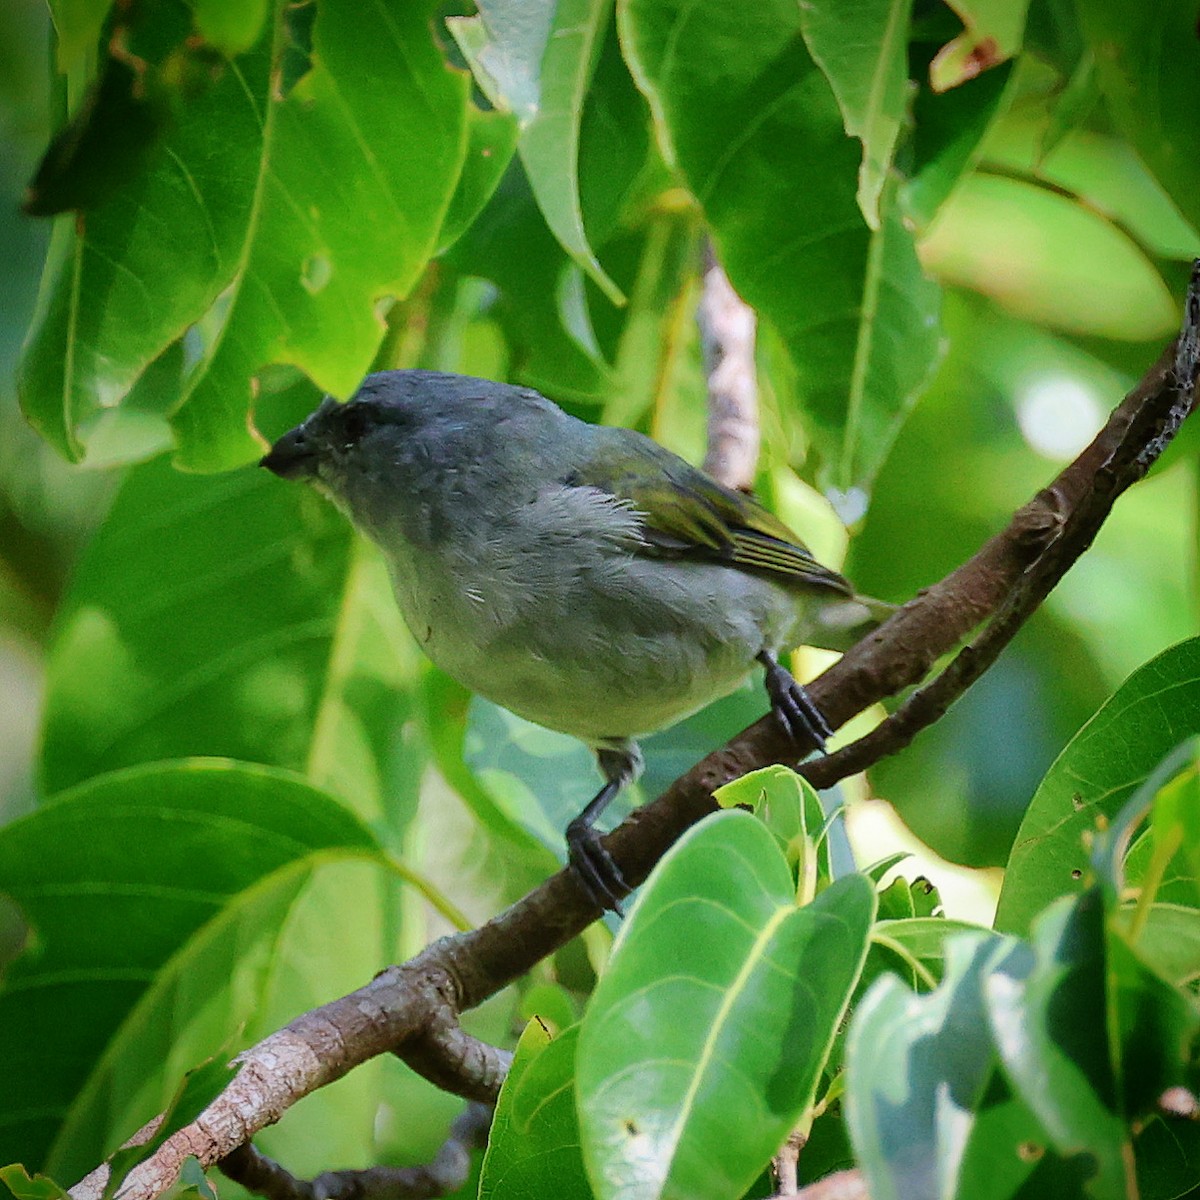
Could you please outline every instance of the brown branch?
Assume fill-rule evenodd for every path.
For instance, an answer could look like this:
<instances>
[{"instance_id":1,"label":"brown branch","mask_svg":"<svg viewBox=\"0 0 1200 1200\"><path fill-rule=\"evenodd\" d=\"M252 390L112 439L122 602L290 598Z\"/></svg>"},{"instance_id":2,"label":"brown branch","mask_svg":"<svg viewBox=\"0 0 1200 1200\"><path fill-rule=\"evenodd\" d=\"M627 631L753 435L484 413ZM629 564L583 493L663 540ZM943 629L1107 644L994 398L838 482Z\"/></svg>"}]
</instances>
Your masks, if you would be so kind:
<instances>
[{"instance_id":1,"label":"brown branch","mask_svg":"<svg viewBox=\"0 0 1200 1200\"><path fill-rule=\"evenodd\" d=\"M1191 406L1200 314L1195 273L1178 368L1168 351L1118 407L1091 445L963 566L907 604L808 687L809 694L835 728L873 704L919 681L938 658L955 648L982 620L998 614L978 643L896 714L897 719L861 753L848 746L842 759L824 770L826 784L869 765L956 695L1088 544L1119 494L1143 475ZM581 932L599 913L565 870L477 930L442 939L405 964L388 968L361 989L301 1016L242 1055L240 1071L229 1087L193 1124L175 1134L127 1179L121 1200L150 1200L170 1185L188 1154L209 1167L281 1117L299 1099L379 1053L395 1052L465 1096L491 1092L497 1061L450 1034L458 1014L481 1003ZM657 799L636 811L605 840L627 880L636 886L683 831L714 810L713 789L765 764L795 762L798 750L775 719L767 716L696 765ZM102 1166L71 1190L78 1200L97 1200L108 1173ZM1186 383L1182 399L1175 381L1178 370ZM815 764L805 764L804 772L820 776Z\"/></svg>"}]
</instances>

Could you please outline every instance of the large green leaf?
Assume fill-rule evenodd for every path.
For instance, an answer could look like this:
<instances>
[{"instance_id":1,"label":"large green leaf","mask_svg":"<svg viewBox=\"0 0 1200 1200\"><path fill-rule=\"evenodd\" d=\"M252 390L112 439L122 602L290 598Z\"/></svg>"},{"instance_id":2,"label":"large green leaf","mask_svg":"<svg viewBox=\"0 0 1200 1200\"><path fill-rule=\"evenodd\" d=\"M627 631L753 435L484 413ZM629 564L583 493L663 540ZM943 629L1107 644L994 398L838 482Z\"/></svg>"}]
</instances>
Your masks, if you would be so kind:
<instances>
[{"instance_id":1,"label":"large green leaf","mask_svg":"<svg viewBox=\"0 0 1200 1200\"><path fill-rule=\"evenodd\" d=\"M530 1197L561 1196L584 1200L591 1194L583 1165L575 1107L574 1071L579 1027L575 1025L553 1038L535 1017L523 1033L498 1101L479 1186L479 1200L526 1200Z\"/></svg>"},{"instance_id":2,"label":"large green leaf","mask_svg":"<svg viewBox=\"0 0 1200 1200\"><path fill-rule=\"evenodd\" d=\"M800 6L789 0L740 7L720 0L620 0L618 15L624 48L639 86L648 95L660 137L706 214L731 281L746 301L779 330L795 368L802 414L811 427L825 483L844 489L869 483L938 354L938 289L925 279L891 193L884 195L879 230L870 231L855 198L860 153L844 133L842 116L828 82L808 54L801 33Z\"/></svg>"},{"instance_id":3,"label":"large green leaf","mask_svg":"<svg viewBox=\"0 0 1200 1200\"><path fill-rule=\"evenodd\" d=\"M375 307L383 297L406 294L433 251L465 154L468 75L447 70L432 34L429 4L329 5L317 14L309 68L284 96L271 66L282 52L292 8L278 2L260 45L222 67L218 82L185 106L147 164L76 230L62 223L22 373L24 404L34 423L65 453L80 457L90 418L119 402L149 363L193 326L192 369L160 405L182 404L172 418L183 463L210 470L245 462L261 451L246 422L254 373L269 362L292 361L330 391L348 395L368 367L384 332Z\"/></svg>"},{"instance_id":4,"label":"large green leaf","mask_svg":"<svg viewBox=\"0 0 1200 1200\"><path fill-rule=\"evenodd\" d=\"M812 56L828 78L843 114L846 132L862 141L862 160L859 170L858 203L868 224L875 229L879 223L879 203L906 113L908 98L908 34L913 0L818 0L800 5L804 35Z\"/></svg>"},{"instance_id":5,"label":"large green leaf","mask_svg":"<svg viewBox=\"0 0 1200 1200\"><path fill-rule=\"evenodd\" d=\"M217 478L182 475L160 460L132 470L80 566L61 613L50 660L42 755L42 781L48 794L113 768L184 755L221 755L308 771L320 784L333 783L366 815L378 815L383 771L402 711L400 696L414 651L399 622L383 570L375 556L355 542L344 519L311 491L249 469Z\"/></svg>"},{"instance_id":6,"label":"large green leaf","mask_svg":"<svg viewBox=\"0 0 1200 1200\"><path fill-rule=\"evenodd\" d=\"M997 928L1017 932L1027 931L1034 917L1059 895L1082 893L1089 864L1085 839L1090 839L1097 827L1108 825L1163 758L1186 737L1200 732L1200 639L1191 639L1172 647L1136 671L1075 736L1050 769L1029 806L1014 845L998 907Z\"/></svg>"},{"instance_id":7,"label":"large green leaf","mask_svg":"<svg viewBox=\"0 0 1200 1200\"><path fill-rule=\"evenodd\" d=\"M0 996L0 1053L7 1085L0 1092L0 1160L42 1165L66 1179L88 1169L158 1110L185 1071L224 1046L259 1005L284 917L315 866L346 855L379 861L378 844L361 823L326 795L282 772L210 760L164 764L118 772L90 781L0 832L0 888L20 906L34 933L29 951L8 968Z\"/></svg>"},{"instance_id":8,"label":"large green leaf","mask_svg":"<svg viewBox=\"0 0 1200 1200\"><path fill-rule=\"evenodd\" d=\"M253 209L261 149L263 112L270 87L272 39L269 31L261 44L221 70L219 78L182 108L146 161L78 224L71 215L58 220L45 270L37 315L27 338L20 379L23 406L32 424L61 452L73 458L82 457L88 424L129 391L141 373L213 303L236 271L240 249ZM68 36L74 45L75 23L68 23Z\"/></svg>"},{"instance_id":9,"label":"large green leaf","mask_svg":"<svg viewBox=\"0 0 1200 1200\"><path fill-rule=\"evenodd\" d=\"M684 835L652 875L629 916L583 1021L577 1061L578 1099L584 1155L593 1187L600 1197L737 1197L751 1184L811 1103L827 1054L864 959L875 904L874 887L859 874L837 881L805 907L796 907L794 879L772 833L747 813L732 811L716 815Z\"/></svg>"}]
</instances>

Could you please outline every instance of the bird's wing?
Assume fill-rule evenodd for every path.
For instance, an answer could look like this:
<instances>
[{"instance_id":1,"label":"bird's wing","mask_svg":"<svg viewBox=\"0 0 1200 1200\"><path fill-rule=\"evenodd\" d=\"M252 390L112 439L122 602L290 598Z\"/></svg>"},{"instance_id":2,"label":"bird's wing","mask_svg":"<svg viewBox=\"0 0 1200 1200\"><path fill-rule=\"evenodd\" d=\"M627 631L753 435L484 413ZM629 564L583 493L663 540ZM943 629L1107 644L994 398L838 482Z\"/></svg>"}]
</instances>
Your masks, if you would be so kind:
<instances>
[{"instance_id":1,"label":"bird's wing","mask_svg":"<svg viewBox=\"0 0 1200 1200\"><path fill-rule=\"evenodd\" d=\"M566 482L603 490L623 501L641 518L644 553L665 558L685 558L731 564L779 578L781 582L827 587L846 595L854 595L852 585L841 575L821 565L793 532L752 497L725 487L649 439L619 431L630 438L621 442L619 457L628 467L613 473L609 457L603 471L585 467L570 473Z\"/></svg>"}]
</instances>

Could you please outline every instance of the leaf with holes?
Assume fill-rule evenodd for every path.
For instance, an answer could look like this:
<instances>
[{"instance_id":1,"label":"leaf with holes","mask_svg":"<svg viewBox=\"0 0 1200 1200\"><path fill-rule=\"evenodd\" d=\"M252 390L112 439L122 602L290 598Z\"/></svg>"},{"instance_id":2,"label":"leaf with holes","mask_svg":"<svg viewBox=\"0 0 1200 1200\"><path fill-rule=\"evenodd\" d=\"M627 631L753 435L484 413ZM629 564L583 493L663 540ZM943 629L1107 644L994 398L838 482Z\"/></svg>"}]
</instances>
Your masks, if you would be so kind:
<instances>
[{"instance_id":1,"label":"leaf with holes","mask_svg":"<svg viewBox=\"0 0 1200 1200\"><path fill-rule=\"evenodd\" d=\"M126 397L140 374L169 346L190 330L190 370L161 397L158 414L170 411L180 459L194 469L215 470L246 462L262 452L246 421L256 372L269 362L293 362L329 391L347 395L368 368L384 333L375 305L389 296L406 295L433 253L467 149L468 73L448 70L432 32L432 4L322 5L312 28L311 57L297 47L305 39L291 24L304 18L295 7L276 0L258 44L235 59L219 61L216 81L180 110L143 165L78 227L61 222L21 370L22 403L34 424L66 455L81 458L94 419ZM148 9L146 22L173 21L191 22L187 8L166 4Z\"/></svg>"},{"instance_id":2,"label":"leaf with holes","mask_svg":"<svg viewBox=\"0 0 1200 1200\"><path fill-rule=\"evenodd\" d=\"M1200 639L1190 639L1172 647L1133 673L1075 736L1048 771L1029 806L1013 846L998 907L996 928L1021 933L1027 931L1033 918L1057 896L1083 892L1090 860L1085 841L1115 818L1128 798L1142 785L1162 759L1185 738L1200 732Z\"/></svg>"}]
</instances>

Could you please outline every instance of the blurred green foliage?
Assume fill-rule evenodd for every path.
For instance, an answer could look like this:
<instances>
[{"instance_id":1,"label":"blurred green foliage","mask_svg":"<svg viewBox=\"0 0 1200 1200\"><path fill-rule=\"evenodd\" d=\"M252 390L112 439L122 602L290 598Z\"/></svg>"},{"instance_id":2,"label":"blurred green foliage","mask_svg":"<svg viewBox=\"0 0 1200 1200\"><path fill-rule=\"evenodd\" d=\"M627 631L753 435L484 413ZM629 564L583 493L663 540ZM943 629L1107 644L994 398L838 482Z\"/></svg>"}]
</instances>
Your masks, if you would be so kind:
<instances>
[{"instance_id":1,"label":"blurred green foliage","mask_svg":"<svg viewBox=\"0 0 1200 1200\"><path fill-rule=\"evenodd\" d=\"M959 564L1081 448L1172 335L1197 236L1195 83L1200 54L1186 3L1033 0L1021 40L1021 3L875 0L859 5L717 0L488 0L467 4L88 4L13 0L0 11L0 756L0 1157L73 1177L168 1100L186 1069L233 1043L252 1041L457 925L485 921L562 861L561 826L595 788L583 747L473 699L428 666L399 622L380 560L323 501L253 470L263 444L374 367L429 367L530 383L583 417L638 426L693 460L704 453L706 387L694 315L706 237L759 317L763 498L863 590L900 603ZM1197 976L1195 821L1145 780L1196 724L1189 638L1196 631L1196 455L1200 432L1189 424L1149 479L1122 499L1093 546L995 667L936 727L825 804L881 797L936 855L970 868L1013 864L1002 902L1013 937L957 931L991 912L942 912L937 888L886 878L877 925L840 824L823 841L807 811L789 855L752 864L770 882L754 911L745 886L705 908L716 875L678 851L628 925L578 1040L525 1035L500 1133L519 1139L543 1088L559 1089L553 1127L493 1149L484 1190L498 1196L545 1150L604 1190L647 1142L561 1100L602 1094L637 1047L593 1032L672 959L646 928L678 900L701 934L671 942L690 983L752 1013L779 981L732 935L717 980L705 929L781 930L823 1015L799 1073L744 1097L757 1133L729 1151L726 1196L763 1170L763 1148L797 1120L810 1128L803 1177L850 1162L850 1135L877 1188L908 1186L895 1139L969 1157L955 1195L1009 1195L1027 1179L1081 1196L1071 1150L1119 1128L1124 1160L1105 1151L1095 1196L1122 1196L1131 1154L1144 1195L1180 1196L1196 1184L1197 1147L1147 1114L1147 1089L1181 1075ZM307 1099L259 1140L298 1173L431 1157L458 1103L388 1058ZM889 1072L863 1070L849 1127L838 1099L862 1046L910 1022L929 1030L931 1053L912 1083L993 1089L952 1152L919 1100L881 1133ZM601 925L466 1019L473 1032L511 1044L530 1011L578 1014L613 948ZM654 793L765 707L757 682L648 742L641 796ZM761 1052L733 1026L720 1049L668 1010L651 1042L678 1035L687 1075L634 1089L652 1121L697 1099L714 1064ZM696 1195L726 1085L679 1121L654 1186ZM1091 990L1070 999L1112 1018L1110 1046L1068 1047L1096 1087L1081 1087L1058 1055L1057 974L1077 969ZM1133 788L1154 816L1122 854L1094 860L1091 780L1111 778L1105 820ZM983 1038L975 1064L942 1061L966 1012L977 1023L1025 1020L1041 1042L1015 1050ZM1088 1118L1064 1131L1028 1080L1049 1063ZM1000 1125L1006 1150L1040 1137L1041 1163L990 1176L980 1166ZM694 835L702 850L773 837L741 814ZM853 954L800 943L828 909L854 928ZM1136 1094L1117 1092L1143 1046L1157 1047ZM794 1050L793 1030L748 1017L745 1027ZM980 999L992 976L1020 983L1005 1006ZM847 997L868 1014L848 1041L837 1026ZM897 1033L891 1065L900 1073L915 1048ZM786 874L822 863L799 897ZM1150 897L1130 918L1121 879ZM862 867L896 847L855 844ZM1139 998L1162 1024L1137 1026Z\"/></svg>"}]
</instances>

